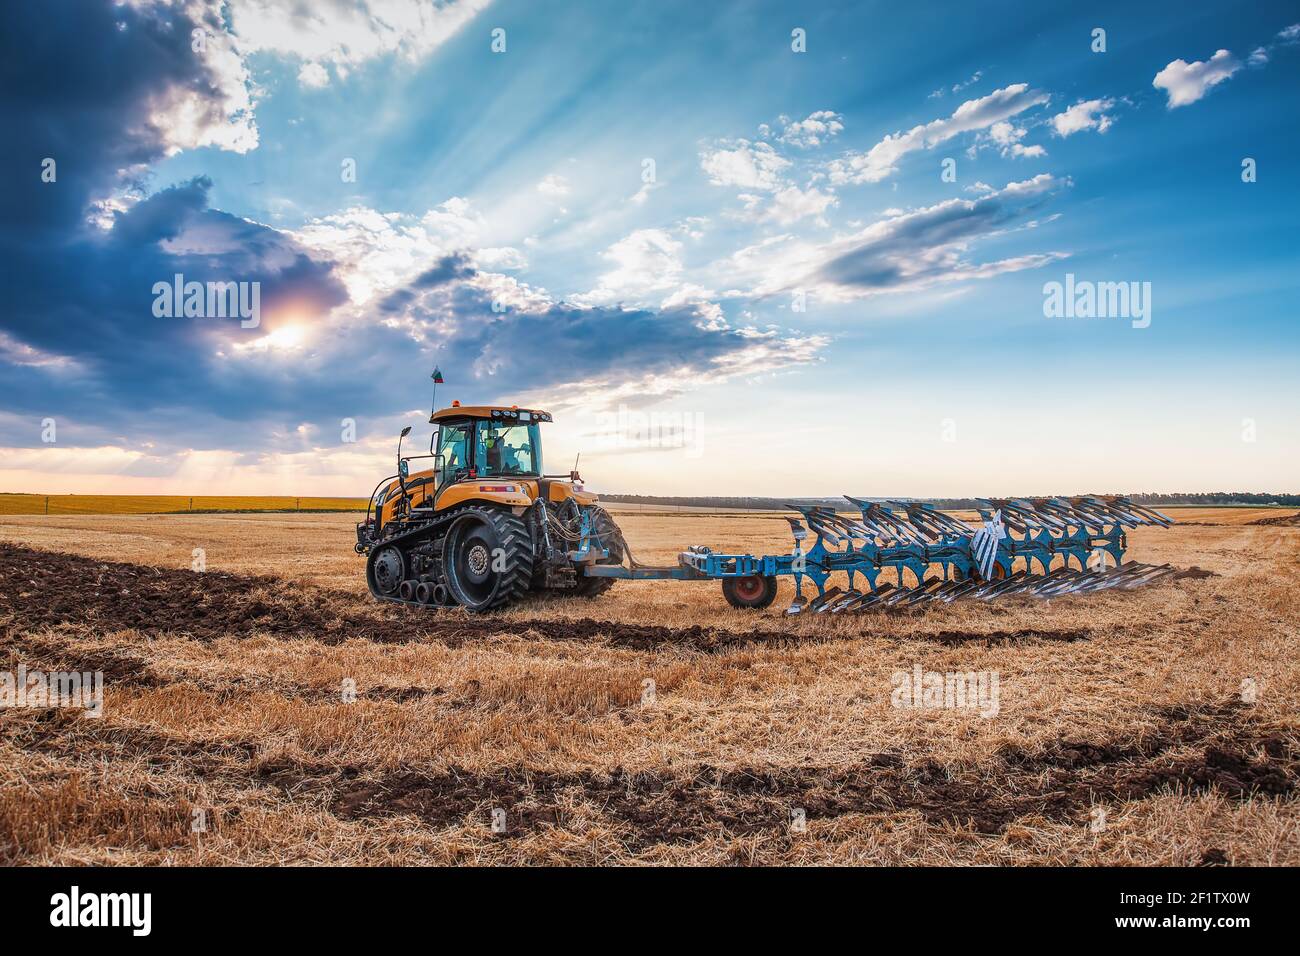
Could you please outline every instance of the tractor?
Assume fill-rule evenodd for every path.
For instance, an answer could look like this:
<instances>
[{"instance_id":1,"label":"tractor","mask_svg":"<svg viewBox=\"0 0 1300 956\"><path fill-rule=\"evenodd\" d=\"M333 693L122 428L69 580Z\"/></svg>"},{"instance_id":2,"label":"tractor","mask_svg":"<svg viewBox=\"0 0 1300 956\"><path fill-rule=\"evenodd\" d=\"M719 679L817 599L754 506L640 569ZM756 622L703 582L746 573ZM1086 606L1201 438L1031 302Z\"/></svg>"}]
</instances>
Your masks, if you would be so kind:
<instances>
[{"instance_id":1,"label":"tractor","mask_svg":"<svg viewBox=\"0 0 1300 956\"><path fill-rule=\"evenodd\" d=\"M622 566L627 548L620 530L593 493L584 490L577 468L566 474L543 474L540 424L553 421L550 412L513 406L463 406L455 402L431 415L432 433L428 454L402 456L401 445L412 429L404 427L398 442L397 473L381 481L372 493L365 520L356 526L356 552L368 556L366 573L369 590L378 599L416 605L458 606L475 613L501 608L533 591L555 590L590 599L611 588L619 573L598 576L587 572L595 566ZM432 467L412 472L411 461L426 460Z\"/></svg>"},{"instance_id":2,"label":"tractor","mask_svg":"<svg viewBox=\"0 0 1300 956\"><path fill-rule=\"evenodd\" d=\"M540 424L553 420L547 411L497 406L461 407L457 401L429 419L436 426L427 455L402 456L401 445L411 429L404 428L398 442L398 473L381 481L372 494L365 521L357 525L356 552L368 556L366 572L370 592L378 599L418 605L459 606L476 613L506 606L531 591L554 590L589 598L605 592L618 580L720 581L725 599L735 609L764 610L775 600L779 577L793 577L795 597L786 614L908 609L932 602L1038 596L1045 598L1143 586L1175 575L1173 566L1124 561L1128 528L1171 525L1173 520L1122 495L979 500L982 528L971 525L924 502L846 498L859 518L822 505L789 504L793 549L789 554L728 553L697 545L679 552L676 564L656 568L636 561L616 523L583 486L577 469L560 476L542 472ZM432 468L411 473L410 461L430 458ZM803 596L805 580L818 592L810 601ZM896 584L877 580L888 571L896 575ZM846 574L847 590L830 579Z\"/></svg>"}]
</instances>

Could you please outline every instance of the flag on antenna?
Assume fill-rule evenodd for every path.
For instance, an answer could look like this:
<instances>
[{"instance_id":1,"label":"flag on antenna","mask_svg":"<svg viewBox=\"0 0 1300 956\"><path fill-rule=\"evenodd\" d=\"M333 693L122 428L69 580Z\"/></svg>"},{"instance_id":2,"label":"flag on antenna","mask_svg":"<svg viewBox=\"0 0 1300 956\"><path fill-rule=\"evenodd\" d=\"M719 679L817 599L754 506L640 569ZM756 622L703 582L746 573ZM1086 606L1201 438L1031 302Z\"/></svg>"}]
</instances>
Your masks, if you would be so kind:
<instances>
[{"instance_id":1,"label":"flag on antenna","mask_svg":"<svg viewBox=\"0 0 1300 956\"><path fill-rule=\"evenodd\" d=\"M444 383L442 374L439 368L435 366L432 376L434 384L440 384Z\"/></svg>"}]
</instances>

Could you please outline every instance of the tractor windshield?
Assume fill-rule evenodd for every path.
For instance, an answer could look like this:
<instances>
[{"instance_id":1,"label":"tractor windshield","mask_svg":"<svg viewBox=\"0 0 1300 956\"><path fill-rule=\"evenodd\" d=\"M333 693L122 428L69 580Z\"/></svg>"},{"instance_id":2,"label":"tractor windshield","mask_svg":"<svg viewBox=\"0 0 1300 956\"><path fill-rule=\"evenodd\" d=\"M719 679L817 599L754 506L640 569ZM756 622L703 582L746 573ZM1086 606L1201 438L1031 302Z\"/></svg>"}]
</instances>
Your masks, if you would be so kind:
<instances>
[{"instance_id":1,"label":"tractor windshield","mask_svg":"<svg viewBox=\"0 0 1300 956\"><path fill-rule=\"evenodd\" d=\"M439 432L438 454L440 454L438 484L442 485L459 479L458 473L465 474L469 467L467 450L469 430L469 425L457 425L455 426L443 426Z\"/></svg>"},{"instance_id":2,"label":"tractor windshield","mask_svg":"<svg viewBox=\"0 0 1300 956\"><path fill-rule=\"evenodd\" d=\"M540 446L537 425L509 424L492 421L479 421L476 430L476 470L481 477L523 476L540 474Z\"/></svg>"}]
</instances>

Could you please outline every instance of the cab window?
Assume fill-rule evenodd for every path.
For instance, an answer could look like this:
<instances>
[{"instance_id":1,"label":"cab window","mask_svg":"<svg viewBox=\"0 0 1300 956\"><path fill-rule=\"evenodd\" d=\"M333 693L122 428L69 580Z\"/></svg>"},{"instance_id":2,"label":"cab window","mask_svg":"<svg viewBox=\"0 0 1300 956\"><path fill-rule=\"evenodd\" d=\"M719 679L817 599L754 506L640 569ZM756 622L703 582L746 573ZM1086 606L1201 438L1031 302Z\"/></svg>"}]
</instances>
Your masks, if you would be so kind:
<instances>
[{"instance_id":1,"label":"cab window","mask_svg":"<svg viewBox=\"0 0 1300 956\"><path fill-rule=\"evenodd\" d=\"M441 457L439 468L439 485L456 480L456 473L465 471L469 468L468 457L468 433L469 429L466 424L456 426L443 426L439 432L438 452Z\"/></svg>"},{"instance_id":2,"label":"cab window","mask_svg":"<svg viewBox=\"0 0 1300 956\"><path fill-rule=\"evenodd\" d=\"M523 476L539 474L537 457L537 427L532 425L508 424L491 421L485 421L478 424L476 447L476 467L479 474L485 477Z\"/></svg>"}]
</instances>

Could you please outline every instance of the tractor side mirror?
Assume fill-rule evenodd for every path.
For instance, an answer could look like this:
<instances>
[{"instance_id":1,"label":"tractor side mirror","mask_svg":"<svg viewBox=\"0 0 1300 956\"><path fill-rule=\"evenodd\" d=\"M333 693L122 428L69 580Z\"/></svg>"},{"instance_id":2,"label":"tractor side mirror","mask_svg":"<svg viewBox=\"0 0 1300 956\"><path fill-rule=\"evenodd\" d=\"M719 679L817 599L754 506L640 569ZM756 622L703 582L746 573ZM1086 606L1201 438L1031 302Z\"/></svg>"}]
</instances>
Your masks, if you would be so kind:
<instances>
[{"instance_id":1,"label":"tractor side mirror","mask_svg":"<svg viewBox=\"0 0 1300 956\"><path fill-rule=\"evenodd\" d=\"M402 488L403 495L405 495L405 479L409 472L409 466L407 461L401 457L401 448L402 440L409 435L412 426L406 426L400 432L397 452L398 462L398 471Z\"/></svg>"}]
</instances>

